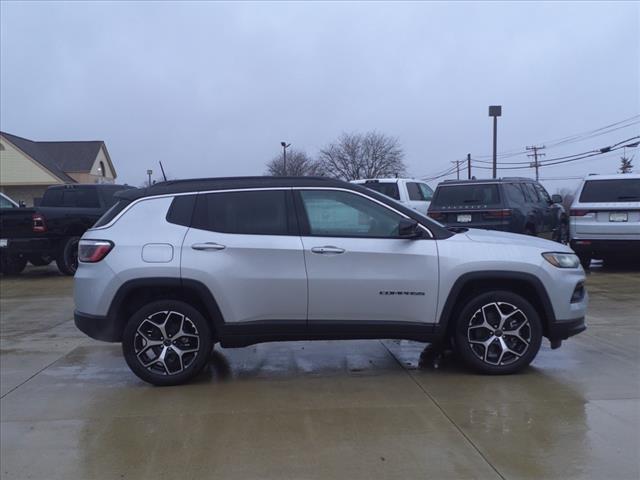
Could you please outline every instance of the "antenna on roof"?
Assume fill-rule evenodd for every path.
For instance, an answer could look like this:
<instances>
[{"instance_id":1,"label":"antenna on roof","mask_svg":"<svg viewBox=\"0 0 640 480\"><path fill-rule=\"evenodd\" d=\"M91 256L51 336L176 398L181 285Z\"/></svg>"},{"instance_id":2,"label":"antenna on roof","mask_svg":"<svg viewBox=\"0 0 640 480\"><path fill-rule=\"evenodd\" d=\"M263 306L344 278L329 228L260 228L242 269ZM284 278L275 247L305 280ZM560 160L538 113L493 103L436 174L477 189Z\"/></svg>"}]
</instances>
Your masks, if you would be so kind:
<instances>
[{"instance_id":1,"label":"antenna on roof","mask_svg":"<svg viewBox=\"0 0 640 480\"><path fill-rule=\"evenodd\" d=\"M166 175L162 164L160 160L159 163L162 173L164 180L165 181L167 181Z\"/></svg>"}]
</instances>

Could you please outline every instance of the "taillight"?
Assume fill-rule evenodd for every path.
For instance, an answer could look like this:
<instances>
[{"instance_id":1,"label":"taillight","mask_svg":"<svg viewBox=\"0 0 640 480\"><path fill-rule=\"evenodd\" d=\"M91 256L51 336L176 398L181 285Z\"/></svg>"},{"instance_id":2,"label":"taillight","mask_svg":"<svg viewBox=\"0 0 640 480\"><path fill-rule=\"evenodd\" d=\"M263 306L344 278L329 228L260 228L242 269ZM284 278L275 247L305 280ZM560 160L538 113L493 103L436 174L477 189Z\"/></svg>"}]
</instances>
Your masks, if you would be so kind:
<instances>
[{"instance_id":1,"label":"taillight","mask_svg":"<svg viewBox=\"0 0 640 480\"><path fill-rule=\"evenodd\" d=\"M483 218L486 219L502 219L511 217L512 213L512 209L502 209L500 210L488 211L483 213Z\"/></svg>"},{"instance_id":2,"label":"taillight","mask_svg":"<svg viewBox=\"0 0 640 480\"><path fill-rule=\"evenodd\" d=\"M570 216L578 217L582 217L592 213L591 211L587 210L574 209L570 209Z\"/></svg>"},{"instance_id":3,"label":"taillight","mask_svg":"<svg viewBox=\"0 0 640 480\"><path fill-rule=\"evenodd\" d=\"M32 226L33 232L38 233L42 233L47 231L46 221L44 216L38 213L34 213L32 217Z\"/></svg>"},{"instance_id":4,"label":"taillight","mask_svg":"<svg viewBox=\"0 0 640 480\"><path fill-rule=\"evenodd\" d=\"M78 247L78 260L85 263L95 263L101 261L112 249L114 245L111 241L103 240L80 240Z\"/></svg>"},{"instance_id":5,"label":"taillight","mask_svg":"<svg viewBox=\"0 0 640 480\"><path fill-rule=\"evenodd\" d=\"M446 214L445 213L437 212L428 212L428 216L438 221L444 220L446 218Z\"/></svg>"}]
</instances>

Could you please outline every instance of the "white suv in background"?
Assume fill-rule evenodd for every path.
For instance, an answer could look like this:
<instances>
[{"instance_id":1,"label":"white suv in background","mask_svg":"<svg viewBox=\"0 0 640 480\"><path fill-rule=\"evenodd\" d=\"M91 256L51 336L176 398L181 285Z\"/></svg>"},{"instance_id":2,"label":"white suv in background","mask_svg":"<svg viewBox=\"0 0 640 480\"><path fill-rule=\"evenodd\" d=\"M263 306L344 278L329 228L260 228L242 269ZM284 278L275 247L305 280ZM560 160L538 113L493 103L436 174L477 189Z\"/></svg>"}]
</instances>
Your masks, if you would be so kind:
<instances>
[{"instance_id":1,"label":"white suv in background","mask_svg":"<svg viewBox=\"0 0 640 480\"><path fill-rule=\"evenodd\" d=\"M79 244L79 267L75 276L75 323L84 332L97 339L121 342L126 362L141 379L157 385L181 384L194 376L207 364L214 342L226 347L241 347L263 342L291 340L399 338L441 344L451 342L466 365L488 374L510 374L527 366L536 355L544 335L556 349L563 340L584 330L587 297L584 286L585 274L576 255L566 246L538 238L502 232L458 229L454 232L382 194L345 182L319 178L252 177L169 181L144 189L125 190L116 194L121 200L84 234Z\"/></svg>"},{"instance_id":2,"label":"white suv in background","mask_svg":"<svg viewBox=\"0 0 640 480\"><path fill-rule=\"evenodd\" d=\"M588 268L592 258L607 260L640 260L640 174L616 174L614 175L593 175L584 179L578 189L570 210L570 245L579 256L584 268Z\"/></svg>"},{"instance_id":3,"label":"white suv in background","mask_svg":"<svg viewBox=\"0 0 640 480\"><path fill-rule=\"evenodd\" d=\"M433 190L425 183L416 179L402 178L378 178L376 179L368 179L354 180L350 183L358 184L388 196L410 207L426 216L433 194Z\"/></svg>"}]
</instances>

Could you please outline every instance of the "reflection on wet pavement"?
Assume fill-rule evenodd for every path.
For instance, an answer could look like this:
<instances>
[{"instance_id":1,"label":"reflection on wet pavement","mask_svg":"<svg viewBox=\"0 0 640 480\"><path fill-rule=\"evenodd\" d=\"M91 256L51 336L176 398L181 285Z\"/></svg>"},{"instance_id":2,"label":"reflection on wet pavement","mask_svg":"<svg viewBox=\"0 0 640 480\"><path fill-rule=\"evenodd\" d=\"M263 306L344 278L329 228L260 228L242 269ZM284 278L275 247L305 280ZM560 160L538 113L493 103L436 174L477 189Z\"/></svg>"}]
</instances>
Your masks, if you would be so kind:
<instances>
[{"instance_id":1,"label":"reflection on wet pavement","mask_svg":"<svg viewBox=\"0 0 640 480\"><path fill-rule=\"evenodd\" d=\"M531 367L518 376L478 376L463 369L452 355L444 355L436 369L420 343L404 341L365 341L277 343L214 351L208 369L194 382L186 386L158 388L146 385L129 372L118 345L94 342L76 331L71 320L70 280L38 268L19 279L1 279L0 399L0 461L2 478L70 479L227 478L363 478L552 478L635 479L639 477L640 427L640 273L595 268L587 280L592 300L588 331L552 351L545 345Z\"/></svg>"}]
</instances>

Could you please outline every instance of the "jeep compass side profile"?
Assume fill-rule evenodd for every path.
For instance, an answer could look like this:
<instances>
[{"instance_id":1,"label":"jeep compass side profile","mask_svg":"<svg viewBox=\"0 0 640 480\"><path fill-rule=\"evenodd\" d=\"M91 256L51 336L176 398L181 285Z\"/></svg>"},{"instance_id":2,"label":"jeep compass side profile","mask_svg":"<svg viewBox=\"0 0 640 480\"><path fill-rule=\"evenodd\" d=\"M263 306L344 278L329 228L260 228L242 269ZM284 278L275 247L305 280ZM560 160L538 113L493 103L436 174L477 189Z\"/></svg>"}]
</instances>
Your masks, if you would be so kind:
<instances>
[{"instance_id":1,"label":"jeep compass side profile","mask_svg":"<svg viewBox=\"0 0 640 480\"><path fill-rule=\"evenodd\" d=\"M156 385L173 385L188 381L204 367L216 342L225 347L242 347L262 342L292 340L397 338L426 342L451 342L460 358L471 368L486 374L508 374L522 369L534 359L545 336L556 349L563 340L584 330L587 301L584 272L575 253L564 245L528 236L501 232L447 228L388 197L354 184L322 178L245 177L170 181L118 193L119 201L80 239L79 266L75 278L75 325L95 339L121 343L127 364L139 378Z\"/></svg>"}]
</instances>

